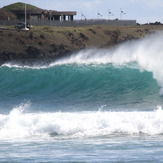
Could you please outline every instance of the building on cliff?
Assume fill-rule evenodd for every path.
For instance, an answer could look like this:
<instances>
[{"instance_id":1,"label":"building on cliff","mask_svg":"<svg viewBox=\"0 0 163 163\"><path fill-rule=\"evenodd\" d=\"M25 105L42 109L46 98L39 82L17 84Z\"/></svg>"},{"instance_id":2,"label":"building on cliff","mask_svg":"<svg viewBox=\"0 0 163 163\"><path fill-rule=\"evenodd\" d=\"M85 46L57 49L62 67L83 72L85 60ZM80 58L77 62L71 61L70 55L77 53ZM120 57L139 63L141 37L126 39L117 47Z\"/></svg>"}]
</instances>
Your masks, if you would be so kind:
<instances>
[{"instance_id":1,"label":"building on cliff","mask_svg":"<svg viewBox=\"0 0 163 163\"><path fill-rule=\"evenodd\" d=\"M37 7L27 4L26 6L27 20L30 21L51 20L49 21L73 21L74 19L74 17L77 13L74 11L63 11L49 10L41 9ZM1 9L0 10L1 10L12 13L15 15L18 20L23 20L25 16L25 11L24 13L25 7L25 5L26 4L18 2L20 3L15 3L4 7ZM6 19L10 19L10 15L6 16Z\"/></svg>"},{"instance_id":2,"label":"building on cliff","mask_svg":"<svg viewBox=\"0 0 163 163\"><path fill-rule=\"evenodd\" d=\"M73 12L67 11L60 11L50 10L34 9L27 9L27 20L43 20L60 21L73 21L74 19L75 14L76 16L76 12L72 11ZM9 10L12 12L17 16L17 19L23 19L25 15L24 10Z\"/></svg>"},{"instance_id":3,"label":"building on cliff","mask_svg":"<svg viewBox=\"0 0 163 163\"><path fill-rule=\"evenodd\" d=\"M136 20L123 20L113 19L115 20L107 19L90 19L78 20L74 20L74 16L78 14L77 13L76 11L61 11L51 10L41 9L35 6L28 4L21 3L19 2L20 3L15 3L4 7L0 9L0 25L4 26L7 25L14 25L18 23L19 22L23 22L25 17L25 5L26 7L26 13L27 23L31 24L35 26L77 26L96 25L112 25L119 26L126 25L124 26L131 25L137 25Z\"/></svg>"}]
</instances>

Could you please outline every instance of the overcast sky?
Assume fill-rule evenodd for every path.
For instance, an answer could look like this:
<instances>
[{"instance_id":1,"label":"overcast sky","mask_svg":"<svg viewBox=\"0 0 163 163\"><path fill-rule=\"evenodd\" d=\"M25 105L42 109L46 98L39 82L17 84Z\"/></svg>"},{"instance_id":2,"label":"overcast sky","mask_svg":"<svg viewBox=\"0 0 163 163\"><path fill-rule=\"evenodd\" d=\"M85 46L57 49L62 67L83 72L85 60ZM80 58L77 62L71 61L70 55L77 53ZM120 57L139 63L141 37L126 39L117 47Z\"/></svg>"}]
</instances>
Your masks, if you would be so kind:
<instances>
[{"instance_id":1,"label":"overcast sky","mask_svg":"<svg viewBox=\"0 0 163 163\"><path fill-rule=\"evenodd\" d=\"M137 20L138 23L147 23L152 22L159 21L163 23L163 0L0 0L0 8L9 4L17 2L26 2L26 3L34 5L44 9L48 9L62 11L77 11L77 15L74 19L81 19L81 13L86 16L87 19L96 19L98 14L96 13L101 13L101 16L98 16L99 18L108 19L109 16L108 11L112 12L112 16L110 15L111 20L112 19L116 19L116 18L120 19L120 10L127 14L122 14L122 19L132 19Z\"/></svg>"}]
</instances>

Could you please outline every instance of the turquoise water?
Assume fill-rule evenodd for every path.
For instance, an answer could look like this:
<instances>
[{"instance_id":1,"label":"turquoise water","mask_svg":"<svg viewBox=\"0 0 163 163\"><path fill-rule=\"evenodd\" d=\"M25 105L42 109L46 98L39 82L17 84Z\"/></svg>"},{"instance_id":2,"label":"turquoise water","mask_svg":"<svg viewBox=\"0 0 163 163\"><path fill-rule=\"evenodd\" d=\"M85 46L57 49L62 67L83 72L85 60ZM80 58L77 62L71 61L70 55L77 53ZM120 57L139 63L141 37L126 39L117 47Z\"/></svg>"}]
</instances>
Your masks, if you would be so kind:
<instances>
[{"instance_id":1,"label":"turquoise water","mask_svg":"<svg viewBox=\"0 0 163 163\"><path fill-rule=\"evenodd\" d=\"M156 81L152 77L152 72L141 72L137 69L128 67L115 67L111 65L71 65L61 65L43 69L15 68L1 67L0 70L1 81L0 85L1 89L0 99L0 104L2 108L6 108L5 111L10 111L9 107L10 108L29 101L32 105L32 110L35 111L39 110L44 111L97 111L101 106L106 105L105 110L126 109L133 110L141 107L142 109L146 106L148 108L152 108L161 102L162 98L158 95L159 89ZM151 103L150 99L156 99Z\"/></svg>"},{"instance_id":2,"label":"turquoise water","mask_svg":"<svg viewBox=\"0 0 163 163\"><path fill-rule=\"evenodd\" d=\"M150 39L142 41L126 44L120 46L113 49L108 49L104 50L96 49L85 50L68 57L57 60L47 64L39 63L31 65L24 65L20 63L12 62L4 64L0 68L0 162L11 163L56 162L77 162L81 163L86 162L147 162L163 162L163 158L162 154L163 150L163 113L162 109L163 101L162 92L163 80L162 67L163 51L161 45L156 43L151 47L149 47Z\"/></svg>"}]
</instances>

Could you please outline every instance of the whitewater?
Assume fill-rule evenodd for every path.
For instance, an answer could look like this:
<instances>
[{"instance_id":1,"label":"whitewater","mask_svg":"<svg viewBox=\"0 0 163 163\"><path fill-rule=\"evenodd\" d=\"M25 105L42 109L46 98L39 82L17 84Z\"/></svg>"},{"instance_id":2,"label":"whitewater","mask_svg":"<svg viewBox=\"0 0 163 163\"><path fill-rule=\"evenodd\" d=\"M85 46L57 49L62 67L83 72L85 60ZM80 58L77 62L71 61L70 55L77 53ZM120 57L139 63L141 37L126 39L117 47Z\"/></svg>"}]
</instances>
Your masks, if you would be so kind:
<instances>
[{"instance_id":1,"label":"whitewater","mask_svg":"<svg viewBox=\"0 0 163 163\"><path fill-rule=\"evenodd\" d=\"M40 61L33 64L24 64L20 62L7 62L0 67L0 162L10 163L17 162L15 163L66 162L117 162L158 162L163 162L163 158L162 154L163 150L163 76L163 48L162 44L163 38L163 33L158 33L139 40L126 42L108 49L87 49L74 53L70 56L58 59L51 62Z\"/></svg>"}]
</instances>

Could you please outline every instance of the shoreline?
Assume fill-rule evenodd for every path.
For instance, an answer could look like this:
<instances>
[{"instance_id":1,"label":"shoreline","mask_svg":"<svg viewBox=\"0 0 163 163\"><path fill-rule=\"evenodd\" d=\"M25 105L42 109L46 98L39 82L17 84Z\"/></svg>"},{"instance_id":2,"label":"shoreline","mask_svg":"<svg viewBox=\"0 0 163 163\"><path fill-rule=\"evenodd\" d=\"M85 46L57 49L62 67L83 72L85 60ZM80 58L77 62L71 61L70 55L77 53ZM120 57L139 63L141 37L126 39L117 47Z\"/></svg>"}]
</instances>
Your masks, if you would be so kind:
<instances>
[{"instance_id":1,"label":"shoreline","mask_svg":"<svg viewBox=\"0 0 163 163\"><path fill-rule=\"evenodd\" d=\"M126 26L118 26L96 25L92 26L78 27L35 27L29 31L17 31L11 28L12 29L5 30L0 28L0 38L1 42L0 47L0 65L6 62L13 61L18 61L32 63L43 60L47 60L48 61L57 59L61 57L70 55L73 53L83 49L92 48L109 48L126 41L134 40L143 38L149 35L157 32L163 30L163 25L148 25Z\"/></svg>"}]
</instances>

